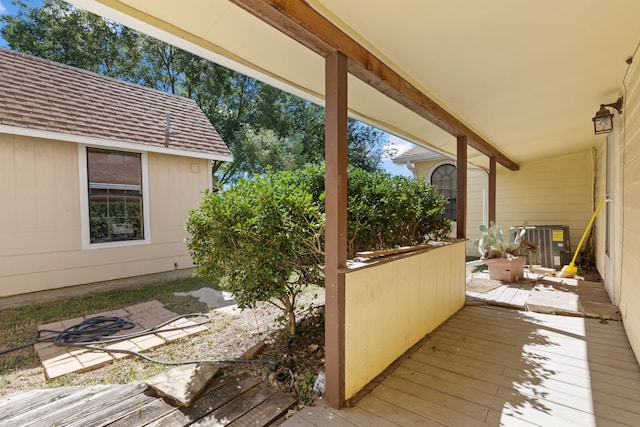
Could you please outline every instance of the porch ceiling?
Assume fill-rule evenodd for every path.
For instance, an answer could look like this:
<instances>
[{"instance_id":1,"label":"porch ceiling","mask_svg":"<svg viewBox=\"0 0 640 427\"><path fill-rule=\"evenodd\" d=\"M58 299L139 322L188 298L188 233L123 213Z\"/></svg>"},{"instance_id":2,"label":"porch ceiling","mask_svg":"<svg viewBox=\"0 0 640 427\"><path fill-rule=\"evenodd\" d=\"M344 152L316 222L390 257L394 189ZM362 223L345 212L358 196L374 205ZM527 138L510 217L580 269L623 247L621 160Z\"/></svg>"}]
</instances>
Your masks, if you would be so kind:
<instances>
[{"instance_id":1,"label":"porch ceiling","mask_svg":"<svg viewBox=\"0 0 640 427\"><path fill-rule=\"evenodd\" d=\"M640 38L640 3L636 0L618 0L606 3L594 0L564 0L560 2L533 0L491 0L482 2L421 0L397 0L393 2L372 2L368 0L307 0L309 5L472 130L518 163L572 152L594 146L602 136L594 136L591 119L601 103L611 103L624 92L623 80L627 67L626 58L633 55ZM141 0L69 0L74 4L125 24L224 65L320 103L324 96L324 62L322 57L226 0L191 0L182 7L175 3ZM431 123L355 78L349 77L349 107L355 117L424 146L455 155L456 139ZM488 166L487 158L471 148L468 160L480 166Z\"/></svg>"}]
</instances>

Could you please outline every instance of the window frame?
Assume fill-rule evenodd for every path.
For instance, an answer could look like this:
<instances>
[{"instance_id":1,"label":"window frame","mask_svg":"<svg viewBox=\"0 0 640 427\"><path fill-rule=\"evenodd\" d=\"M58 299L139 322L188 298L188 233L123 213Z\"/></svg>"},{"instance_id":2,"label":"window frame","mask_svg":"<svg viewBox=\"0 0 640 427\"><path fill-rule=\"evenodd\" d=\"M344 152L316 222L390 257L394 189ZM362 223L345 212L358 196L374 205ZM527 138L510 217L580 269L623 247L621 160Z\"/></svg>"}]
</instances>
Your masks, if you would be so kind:
<instances>
[{"instance_id":1,"label":"window frame","mask_svg":"<svg viewBox=\"0 0 640 427\"><path fill-rule=\"evenodd\" d=\"M148 157L147 152L108 147L79 144L78 147L80 198L81 232L82 246L82 250L144 245L151 243L150 210L149 197L148 172ZM90 234L89 200L88 165L87 158L87 149L107 150L119 152L139 154L141 165L142 216L143 226L143 234L144 238L132 240L120 240L116 241L91 243Z\"/></svg>"},{"instance_id":2,"label":"window frame","mask_svg":"<svg viewBox=\"0 0 640 427\"><path fill-rule=\"evenodd\" d=\"M427 182L431 185L433 185L436 190L439 194L443 194L439 190L433 183L433 175L438 168L449 165L454 167L456 174L457 172L457 164L454 162L444 160L446 161L441 161L433 165L428 174L427 178ZM453 212L453 218L448 218L455 223L457 221L456 214L456 209ZM457 201L458 197L457 192L457 187L454 189L455 193L455 198L456 208L457 210ZM448 198L449 202L452 200Z\"/></svg>"}]
</instances>

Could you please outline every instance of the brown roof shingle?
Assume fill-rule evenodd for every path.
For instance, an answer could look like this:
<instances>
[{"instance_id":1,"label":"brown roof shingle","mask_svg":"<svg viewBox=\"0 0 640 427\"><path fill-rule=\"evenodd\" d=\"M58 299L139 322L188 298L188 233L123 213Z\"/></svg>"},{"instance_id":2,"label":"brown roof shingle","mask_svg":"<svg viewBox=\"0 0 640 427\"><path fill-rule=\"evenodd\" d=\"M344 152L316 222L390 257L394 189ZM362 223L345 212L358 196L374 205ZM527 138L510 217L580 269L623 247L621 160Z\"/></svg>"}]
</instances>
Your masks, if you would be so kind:
<instances>
[{"instance_id":1,"label":"brown roof shingle","mask_svg":"<svg viewBox=\"0 0 640 427\"><path fill-rule=\"evenodd\" d=\"M12 126L156 146L165 148L166 113L170 114L171 132L167 149L195 152L222 159L231 157L230 151L195 101L111 78L6 49L0 49L0 125Z\"/></svg>"}]
</instances>

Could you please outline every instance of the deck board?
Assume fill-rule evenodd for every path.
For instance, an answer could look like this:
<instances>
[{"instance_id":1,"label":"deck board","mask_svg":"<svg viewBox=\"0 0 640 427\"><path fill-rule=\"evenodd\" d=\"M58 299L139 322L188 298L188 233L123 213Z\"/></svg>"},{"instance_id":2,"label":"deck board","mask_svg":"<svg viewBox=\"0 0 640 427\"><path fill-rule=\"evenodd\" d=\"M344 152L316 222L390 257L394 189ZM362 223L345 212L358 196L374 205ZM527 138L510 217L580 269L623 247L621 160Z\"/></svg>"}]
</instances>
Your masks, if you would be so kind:
<instances>
[{"instance_id":1,"label":"deck board","mask_svg":"<svg viewBox=\"0 0 640 427\"><path fill-rule=\"evenodd\" d=\"M73 426L77 427L128 426L157 426L174 427L192 425L206 425L265 426L278 421L295 403L295 399L264 384L260 379L247 375L215 378L191 407L176 407L171 400L161 398L142 381L126 385L98 385L90 387L66 387L55 389L32 391L0 399L0 427L31 426Z\"/></svg>"},{"instance_id":2,"label":"deck board","mask_svg":"<svg viewBox=\"0 0 640 427\"><path fill-rule=\"evenodd\" d=\"M377 421L384 418L386 425L511 426L640 426L640 368L627 340L622 323L615 321L600 323L598 319L534 313L493 306L469 305L424 340L375 388L356 403L354 407L335 412L358 426L375 426ZM314 417L308 416L304 425L326 426L332 424L314 424ZM349 418L350 411L358 413L358 418ZM297 417L282 424L288 427Z\"/></svg>"},{"instance_id":3,"label":"deck board","mask_svg":"<svg viewBox=\"0 0 640 427\"><path fill-rule=\"evenodd\" d=\"M243 415L242 417L235 420L228 425L235 427L249 427L259 425L268 425L280 417L289 408L295 403L295 399L293 397L280 393L274 393L260 404Z\"/></svg>"}]
</instances>

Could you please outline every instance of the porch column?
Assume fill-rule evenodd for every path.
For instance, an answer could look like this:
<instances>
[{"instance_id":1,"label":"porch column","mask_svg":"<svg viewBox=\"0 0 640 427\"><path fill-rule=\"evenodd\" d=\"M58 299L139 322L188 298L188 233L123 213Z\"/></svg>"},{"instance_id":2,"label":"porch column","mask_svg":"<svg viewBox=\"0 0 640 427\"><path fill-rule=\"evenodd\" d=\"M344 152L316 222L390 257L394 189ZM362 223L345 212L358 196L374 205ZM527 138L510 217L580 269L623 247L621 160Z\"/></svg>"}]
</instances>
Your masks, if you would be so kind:
<instances>
[{"instance_id":1,"label":"porch column","mask_svg":"<svg viewBox=\"0 0 640 427\"><path fill-rule=\"evenodd\" d=\"M334 52L325 58L325 111L326 116L325 141L325 162L326 166L325 189L326 194L325 205L326 224L325 235L325 379L325 397L328 404L338 409L343 405L345 398L344 342L345 330L345 273L347 254L347 82L347 57L339 52Z\"/></svg>"},{"instance_id":2,"label":"porch column","mask_svg":"<svg viewBox=\"0 0 640 427\"><path fill-rule=\"evenodd\" d=\"M456 202L457 210L456 214L457 222L457 238L466 238L467 198L467 136L459 136L457 139L457 165L456 169L457 173L457 197Z\"/></svg>"},{"instance_id":3,"label":"porch column","mask_svg":"<svg viewBox=\"0 0 640 427\"><path fill-rule=\"evenodd\" d=\"M490 157L489 178L489 190L488 201L489 205L488 210L488 214L489 224L492 222L496 223L496 159L495 155Z\"/></svg>"}]
</instances>

